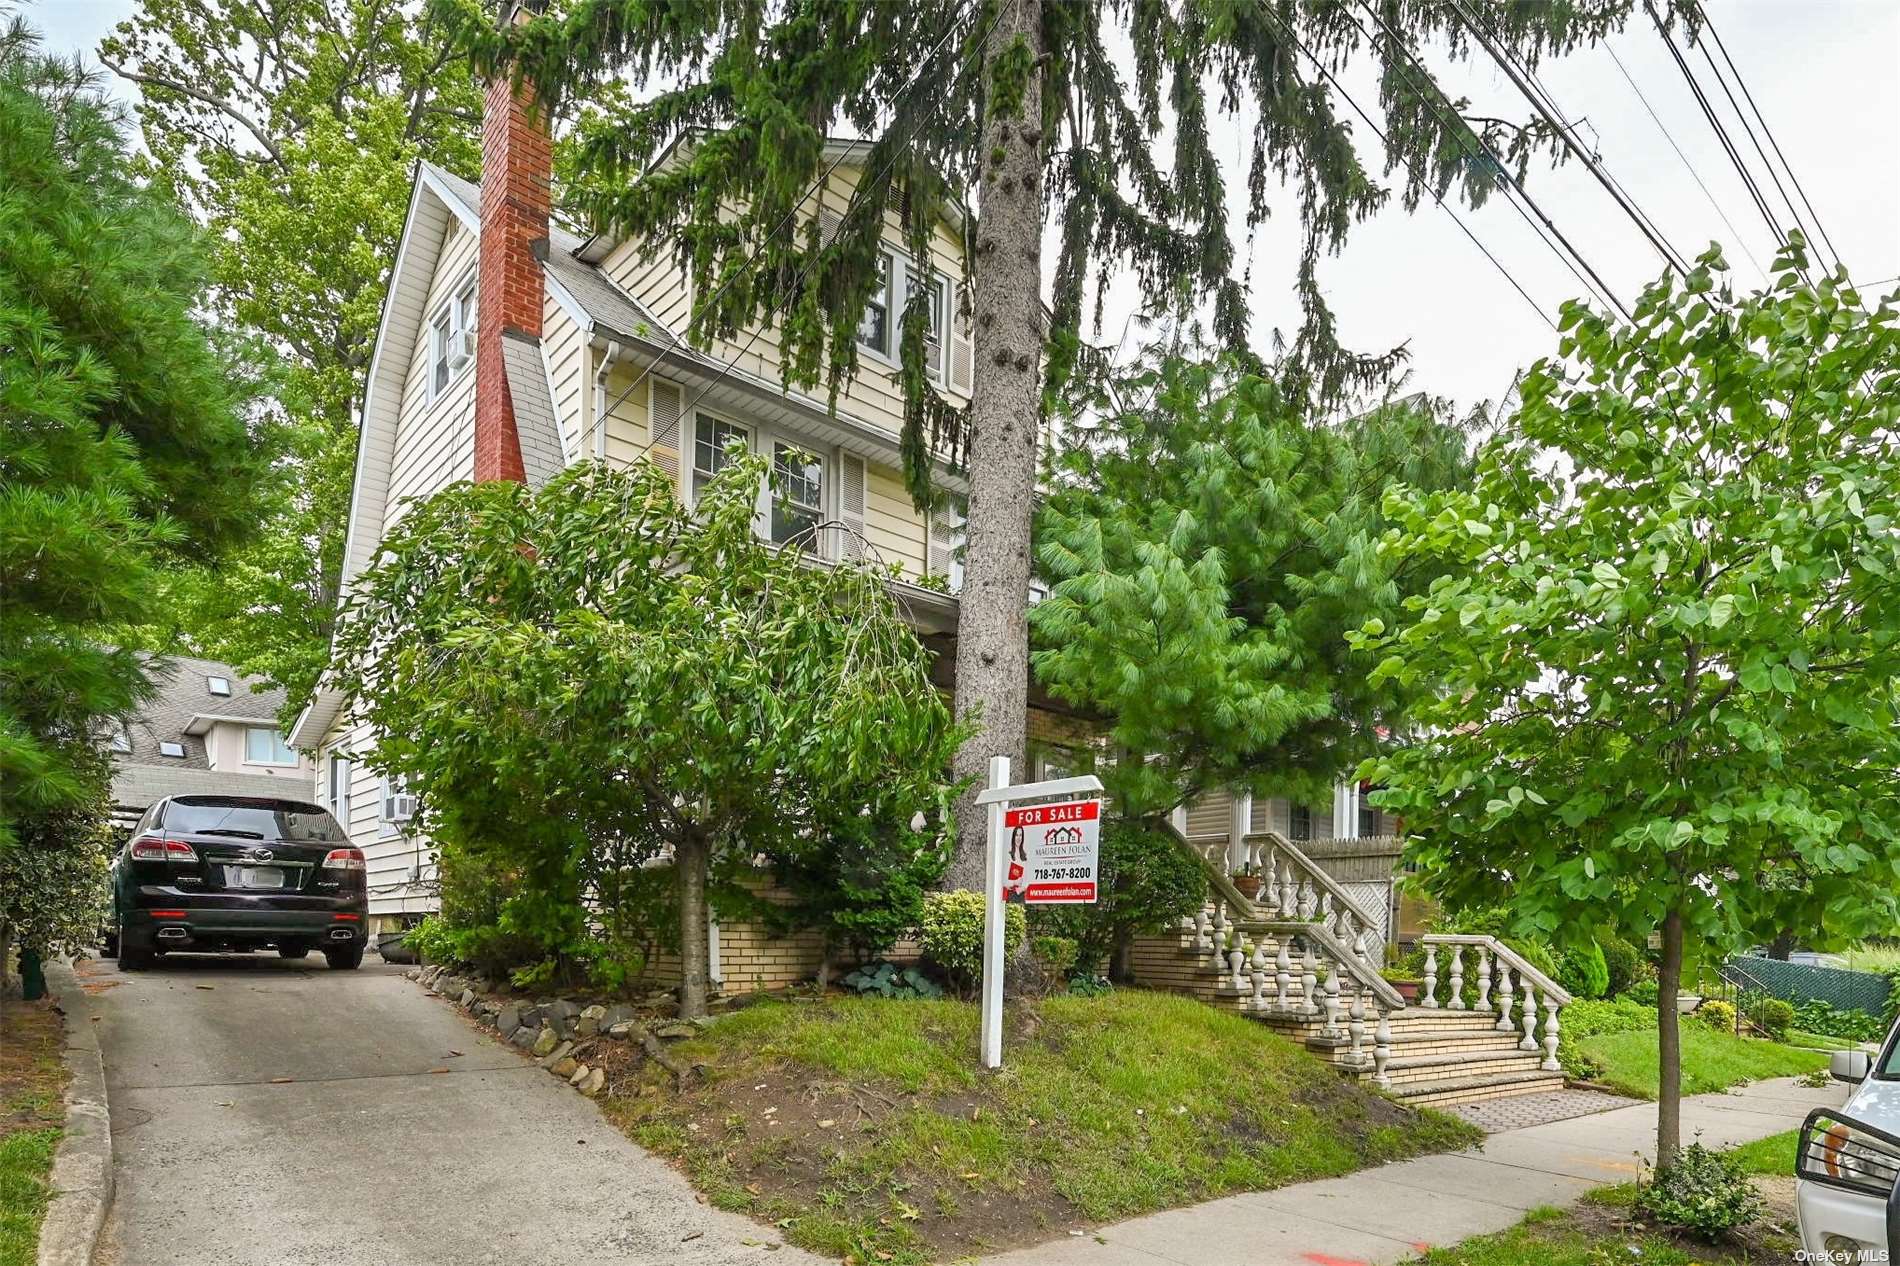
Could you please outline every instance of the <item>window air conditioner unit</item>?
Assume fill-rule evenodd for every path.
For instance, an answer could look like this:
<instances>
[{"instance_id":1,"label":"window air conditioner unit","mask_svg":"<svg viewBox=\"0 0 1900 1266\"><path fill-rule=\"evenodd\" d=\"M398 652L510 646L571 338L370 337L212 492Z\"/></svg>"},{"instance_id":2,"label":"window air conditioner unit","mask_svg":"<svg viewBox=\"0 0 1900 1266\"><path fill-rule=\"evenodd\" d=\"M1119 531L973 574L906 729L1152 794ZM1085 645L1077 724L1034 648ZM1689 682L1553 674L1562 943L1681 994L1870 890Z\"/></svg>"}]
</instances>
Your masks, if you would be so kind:
<instances>
[{"instance_id":1,"label":"window air conditioner unit","mask_svg":"<svg viewBox=\"0 0 1900 1266\"><path fill-rule=\"evenodd\" d=\"M416 795L404 792L391 792L388 798L388 820L395 822L405 822L413 819L416 808Z\"/></svg>"},{"instance_id":2,"label":"window air conditioner unit","mask_svg":"<svg viewBox=\"0 0 1900 1266\"><path fill-rule=\"evenodd\" d=\"M464 330L456 333L452 338L452 361L454 366L458 368L473 359L476 353L476 333L471 330Z\"/></svg>"}]
</instances>

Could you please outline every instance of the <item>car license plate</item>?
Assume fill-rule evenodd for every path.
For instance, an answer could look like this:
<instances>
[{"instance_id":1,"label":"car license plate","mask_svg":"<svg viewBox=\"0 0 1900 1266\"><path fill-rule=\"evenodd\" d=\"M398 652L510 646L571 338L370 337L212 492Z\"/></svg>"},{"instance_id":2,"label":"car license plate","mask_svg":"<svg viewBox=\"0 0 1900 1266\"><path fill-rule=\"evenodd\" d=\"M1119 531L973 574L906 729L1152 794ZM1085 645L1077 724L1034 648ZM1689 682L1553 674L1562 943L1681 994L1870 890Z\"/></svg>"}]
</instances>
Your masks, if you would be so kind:
<instances>
[{"instance_id":1,"label":"car license plate","mask_svg":"<svg viewBox=\"0 0 1900 1266\"><path fill-rule=\"evenodd\" d=\"M261 889L282 889L284 885L284 872L281 868L261 867L245 867L236 869L239 887Z\"/></svg>"}]
</instances>

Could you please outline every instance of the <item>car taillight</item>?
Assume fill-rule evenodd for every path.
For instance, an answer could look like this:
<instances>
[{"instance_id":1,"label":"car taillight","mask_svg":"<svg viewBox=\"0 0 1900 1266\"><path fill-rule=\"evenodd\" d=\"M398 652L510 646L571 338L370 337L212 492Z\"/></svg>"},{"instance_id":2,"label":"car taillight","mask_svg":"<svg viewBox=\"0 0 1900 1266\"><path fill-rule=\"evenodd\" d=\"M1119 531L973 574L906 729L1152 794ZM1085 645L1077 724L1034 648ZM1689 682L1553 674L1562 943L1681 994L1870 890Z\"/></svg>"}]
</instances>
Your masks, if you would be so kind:
<instances>
[{"instance_id":1,"label":"car taillight","mask_svg":"<svg viewBox=\"0 0 1900 1266\"><path fill-rule=\"evenodd\" d=\"M132 843L130 855L133 860L158 861L167 861L179 863L197 863L198 856L193 847L182 841L147 836L138 838Z\"/></svg>"},{"instance_id":2,"label":"car taillight","mask_svg":"<svg viewBox=\"0 0 1900 1266\"><path fill-rule=\"evenodd\" d=\"M353 871L366 871L365 855L362 850L355 848L341 848L330 850L322 863L322 869Z\"/></svg>"}]
</instances>

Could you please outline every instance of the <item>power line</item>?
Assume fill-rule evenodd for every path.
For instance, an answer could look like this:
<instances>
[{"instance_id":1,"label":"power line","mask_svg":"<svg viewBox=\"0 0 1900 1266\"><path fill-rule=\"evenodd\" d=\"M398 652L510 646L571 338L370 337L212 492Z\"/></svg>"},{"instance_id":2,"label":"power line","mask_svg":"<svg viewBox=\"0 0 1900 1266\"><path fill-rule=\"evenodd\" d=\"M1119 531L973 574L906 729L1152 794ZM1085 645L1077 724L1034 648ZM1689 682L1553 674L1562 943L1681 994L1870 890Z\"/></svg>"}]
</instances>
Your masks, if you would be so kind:
<instances>
[{"instance_id":1,"label":"power line","mask_svg":"<svg viewBox=\"0 0 1900 1266\"><path fill-rule=\"evenodd\" d=\"M1752 147L1769 175L1788 210L1795 226L1810 243L1818 243L1816 236L1805 224L1783 185L1779 174L1768 158L1753 128L1717 65L1706 43L1698 38L1695 43L1743 129Z\"/></svg>"},{"instance_id":2,"label":"power line","mask_svg":"<svg viewBox=\"0 0 1900 1266\"><path fill-rule=\"evenodd\" d=\"M1491 30L1484 29L1462 0L1453 0L1452 8L1467 28L1548 124L1555 129L1566 148L1587 167L1593 176L1638 228L1667 264L1686 275L1688 268L1674 249L1608 175L1597 157L1586 152L1551 107L1527 81L1507 49L1501 43L1493 45Z\"/></svg>"},{"instance_id":3,"label":"power line","mask_svg":"<svg viewBox=\"0 0 1900 1266\"><path fill-rule=\"evenodd\" d=\"M1698 0L1697 7L1704 27L1714 39L1723 59L1741 90L1776 155L1780 160L1817 230L1820 234L1820 239L1834 257L1836 268L1840 267L1844 262L1839 252L1828 237L1818 215L1778 143L1773 136L1766 120L1747 87L1744 79L1732 60L1705 7ZM1777 177L1777 188L1781 188ZM1705 46L1704 53L1706 58L1707 51ZM1772 165L1769 173L1773 175ZM1787 194L1783 191L1784 201ZM1793 207L1790 201L1791 212Z\"/></svg>"},{"instance_id":4,"label":"power line","mask_svg":"<svg viewBox=\"0 0 1900 1266\"><path fill-rule=\"evenodd\" d=\"M1531 218L1530 213L1507 193L1505 200L1553 252L1585 289L1629 319L1629 312L1615 293L1556 225L1499 155L1453 113L1451 120L1463 146L1476 157L1481 157L1471 149L1472 141L1483 147L1483 155L1504 178L1507 184L1542 222L1542 228ZM1363 6L1384 31L1390 43L1405 56L1399 69L1426 100L1433 103L1432 108L1443 123L1445 103L1429 82L1422 84L1405 62L1409 62L1423 72L1423 67L1416 54L1384 20L1375 7L1368 3ZM1346 12L1347 16L1370 42L1374 38L1354 14ZM1553 235L1562 248L1550 240Z\"/></svg>"},{"instance_id":5,"label":"power line","mask_svg":"<svg viewBox=\"0 0 1900 1266\"><path fill-rule=\"evenodd\" d=\"M1768 274L1747 244L1744 237L1728 218L1725 210L1706 185L1694 165L1678 144L1612 46L1606 43L1604 47L1640 102L1687 170L1736 243L1766 281Z\"/></svg>"},{"instance_id":6,"label":"power line","mask_svg":"<svg viewBox=\"0 0 1900 1266\"><path fill-rule=\"evenodd\" d=\"M1690 67L1670 36L1667 28L1651 0L1644 0L1644 5L1663 43L1737 173L1768 228L1773 241L1779 246L1784 240L1783 232L1758 185Z\"/></svg>"},{"instance_id":7,"label":"power line","mask_svg":"<svg viewBox=\"0 0 1900 1266\"><path fill-rule=\"evenodd\" d=\"M1542 320L1555 332L1556 325L1511 273L1484 244L1437 192L1427 185L1437 205L1449 215L1464 234L1505 278ZM1392 153L1391 144L1387 135L1336 79L1330 70L1299 37L1290 27L1283 27L1284 32L1388 149Z\"/></svg>"}]
</instances>

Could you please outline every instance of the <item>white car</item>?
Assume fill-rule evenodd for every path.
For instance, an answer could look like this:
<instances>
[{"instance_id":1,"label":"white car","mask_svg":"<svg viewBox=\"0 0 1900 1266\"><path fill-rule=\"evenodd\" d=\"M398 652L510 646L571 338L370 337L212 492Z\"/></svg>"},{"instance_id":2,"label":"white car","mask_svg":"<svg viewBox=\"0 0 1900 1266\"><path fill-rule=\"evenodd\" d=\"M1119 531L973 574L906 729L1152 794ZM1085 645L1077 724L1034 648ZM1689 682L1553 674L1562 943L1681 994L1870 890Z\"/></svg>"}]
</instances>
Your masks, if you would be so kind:
<instances>
[{"instance_id":1,"label":"white car","mask_svg":"<svg viewBox=\"0 0 1900 1266\"><path fill-rule=\"evenodd\" d=\"M1796 1163L1796 1203L1803 1253L1799 1260L1843 1266L1871 1266L1892 1261L1891 1246L1900 1242L1900 1026L1888 1035L1877 1056L1860 1050L1835 1052L1830 1061L1833 1078L1857 1087L1840 1109L1818 1109L1808 1115L1801 1131Z\"/></svg>"}]
</instances>

